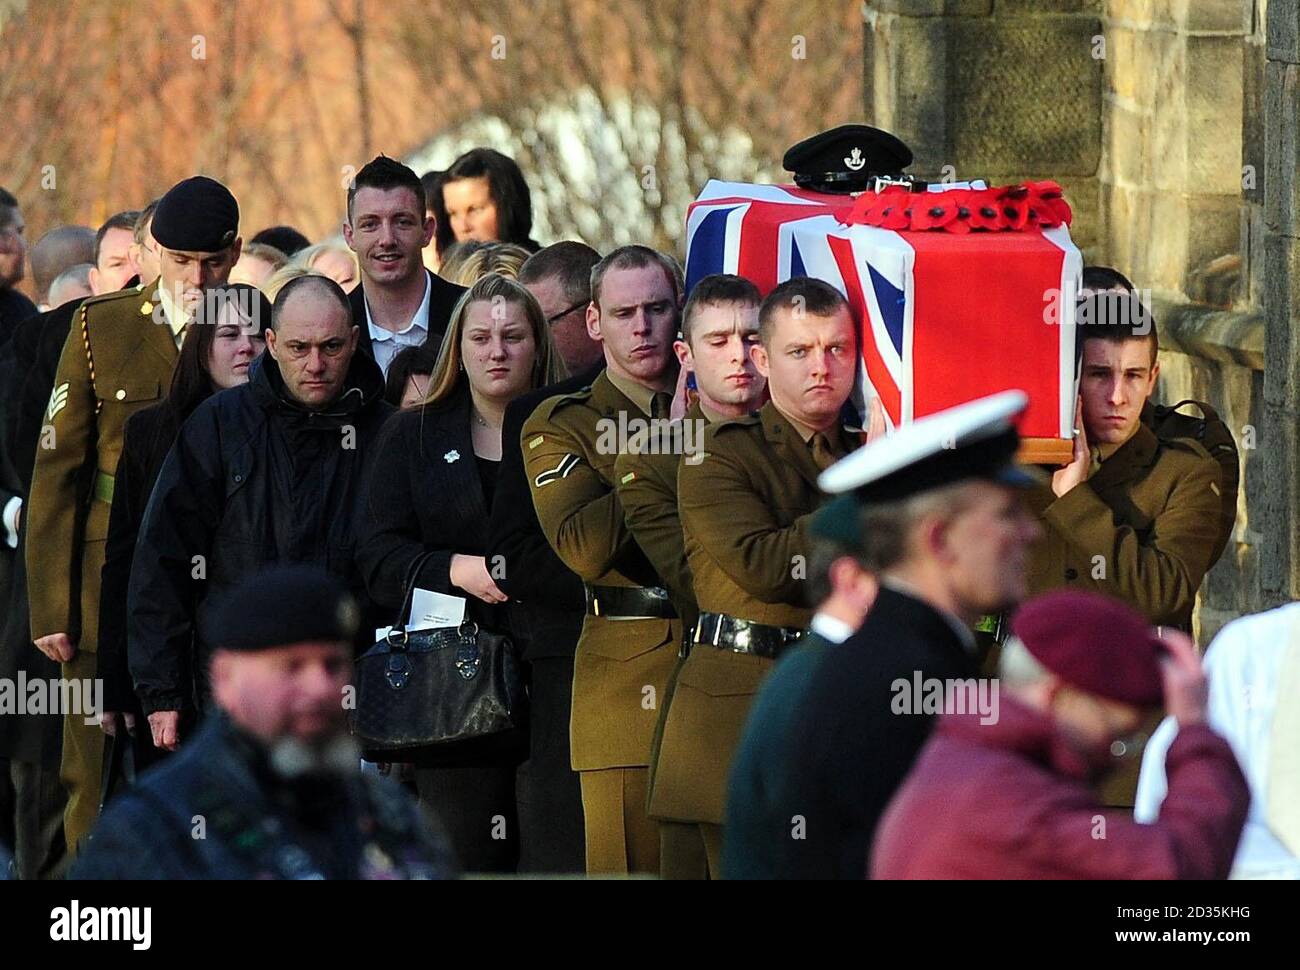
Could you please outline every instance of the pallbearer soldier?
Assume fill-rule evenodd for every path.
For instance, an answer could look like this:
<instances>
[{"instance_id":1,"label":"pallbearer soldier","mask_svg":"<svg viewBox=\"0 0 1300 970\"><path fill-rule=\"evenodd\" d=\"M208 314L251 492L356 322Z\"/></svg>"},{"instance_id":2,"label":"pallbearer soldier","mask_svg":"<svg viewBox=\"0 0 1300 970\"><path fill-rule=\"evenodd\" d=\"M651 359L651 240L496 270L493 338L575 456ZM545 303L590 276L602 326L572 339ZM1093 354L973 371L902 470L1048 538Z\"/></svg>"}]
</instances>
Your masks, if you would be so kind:
<instances>
[{"instance_id":1,"label":"pallbearer soldier","mask_svg":"<svg viewBox=\"0 0 1300 970\"><path fill-rule=\"evenodd\" d=\"M1159 377L1157 332L1153 315L1133 294L1102 290L1080 303L1078 339L1082 350L1079 415L1073 459L1031 494L1031 505L1038 514L1045 533L1030 562L1029 587L1031 594L1062 588L1100 592L1125 601L1155 625L1171 625L1189 633L1197 591L1231 532L1232 508L1224 515L1222 467L1201 442L1192 437L1161 438L1141 417ZM1141 754L1140 744L1129 744L1129 756L1099 788L1105 805L1132 806Z\"/></svg>"},{"instance_id":2,"label":"pallbearer soldier","mask_svg":"<svg viewBox=\"0 0 1300 970\"><path fill-rule=\"evenodd\" d=\"M759 314L761 343L752 352L759 370L767 379L771 399L757 414L715 425L706 431L702 460L684 460L679 467L679 505L686 551L700 612L687 658L677 678L662 732L651 810L657 817L696 824L696 847L678 843L681 853L664 860L665 875L719 875L726 785L730 763L754 694L776 658L799 640L811 617L806 588L809 520L821 500L816 477L858 444L858 434L843 425L841 411L853 387L858 362L855 320L843 296L826 282L798 277L777 287L764 301Z\"/></svg>"},{"instance_id":3,"label":"pallbearer soldier","mask_svg":"<svg viewBox=\"0 0 1300 970\"><path fill-rule=\"evenodd\" d=\"M151 230L161 249L161 275L158 286L135 288L81 304L61 355L34 470L26 546L32 638L43 653L62 663L64 678L94 678L101 572L116 470L125 422L131 414L158 401L168 387L184 330L206 290L223 285L240 252L237 201L223 185L203 176L177 183L158 203ZM70 853L93 824L99 800L104 733L81 712L66 714L61 774L69 795L64 828Z\"/></svg>"},{"instance_id":4,"label":"pallbearer soldier","mask_svg":"<svg viewBox=\"0 0 1300 970\"><path fill-rule=\"evenodd\" d=\"M1092 295L1078 306L1082 352L1079 419L1072 462L1054 472L1050 485L1036 489L1031 499L1045 529L1044 541L1036 547L1030 573L1030 592L1037 593L1063 587L1101 592L1128 602L1154 624L1175 626L1190 633L1192 611L1199 586L1222 547L1221 473L1218 462L1193 438L1160 439L1142 420L1143 409L1155 388L1159 372L1157 336L1153 314L1132 294L1104 292Z\"/></svg>"},{"instance_id":5,"label":"pallbearer soldier","mask_svg":"<svg viewBox=\"0 0 1300 970\"><path fill-rule=\"evenodd\" d=\"M699 460L706 426L745 416L763 405L766 383L753 362L751 348L758 343L760 292L752 282L738 276L717 274L698 281L683 312L682 338L673 344L684 375L694 372L699 394L682 420L661 426L641 441L633 441L616 462L618 489L628 527L664 581L686 631L692 630L698 613L690 571L686 561L677 497L679 460ZM682 875L686 858L694 862L687 874L704 871L704 852L697 825L668 821L660 823L661 873L668 876ZM672 683L661 705L660 728L671 703ZM654 763L652 759L650 779L650 805L654 804ZM656 757L661 734L658 730L651 757Z\"/></svg>"},{"instance_id":6,"label":"pallbearer soldier","mask_svg":"<svg viewBox=\"0 0 1300 970\"><path fill-rule=\"evenodd\" d=\"M575 658L571 743L573 768L580 773L585 822L587 871L594 873L658 872L658 834L645 809L650 746L658 711L678 650L682 629L665 586L626 526L615 484L615 464L623 437L651 418L668 419L679 369L671 346L678 327L683 285L680 267L669 257L642 246L628 246L608 254L592 271L592 302L586 314L589 334L602 342L607 368L586 390L545 400L525 423L521 438L527 474L541 527L560 558L585 581L588 607Z\"/></svg>"}]
</instances>

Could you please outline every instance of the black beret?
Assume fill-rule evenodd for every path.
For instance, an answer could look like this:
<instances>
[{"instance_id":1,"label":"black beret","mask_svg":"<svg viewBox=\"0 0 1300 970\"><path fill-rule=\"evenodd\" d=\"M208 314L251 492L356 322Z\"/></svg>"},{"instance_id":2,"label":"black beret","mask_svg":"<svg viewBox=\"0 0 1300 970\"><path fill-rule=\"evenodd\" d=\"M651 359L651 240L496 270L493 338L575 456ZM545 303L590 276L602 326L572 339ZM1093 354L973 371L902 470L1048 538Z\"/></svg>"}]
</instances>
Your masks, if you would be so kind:
<instances>
[{"instance_id":1,"label":"black beret","mask_svg":"<svg viewBox=\"0 0 1300 970\"><path fill-rule=\"evenodd\" d=\"M897 176L913 161L913 154L906 144L892 134L867 125L847 124L819 133L799 142L787 150L783 159L783 167L793 173L797 185L821 191L846 193L866 189L875 176Z\"/></svg>"},{"instance_id":2,"label":"black beret","mask_svg":"<svg viewBox=\"0 0 1300 970\"><path fill-rule=\"evenodd\" d=\"M177 183L159 200L151 226L152 235L161 247L176 251L214 253L225 249L233 243L238 234L239 210L237 201L227 188L219 182L204 176L196 176Z\"/></svg>"},{"instance_id":3,"label":"black beret","mask_svg":"<svg viewBox=\"0 0 1300 970\"><path fill-rule=\"evenodd\" d=\"M354 598L340 580L318 567L305 565L276 566L261 572L213 598L203 611L201 625L203 640L212 647L241 652L255 651L311 641L352 643L357 634L360 621L360 610Z\"/></svg>"}]
</instances>

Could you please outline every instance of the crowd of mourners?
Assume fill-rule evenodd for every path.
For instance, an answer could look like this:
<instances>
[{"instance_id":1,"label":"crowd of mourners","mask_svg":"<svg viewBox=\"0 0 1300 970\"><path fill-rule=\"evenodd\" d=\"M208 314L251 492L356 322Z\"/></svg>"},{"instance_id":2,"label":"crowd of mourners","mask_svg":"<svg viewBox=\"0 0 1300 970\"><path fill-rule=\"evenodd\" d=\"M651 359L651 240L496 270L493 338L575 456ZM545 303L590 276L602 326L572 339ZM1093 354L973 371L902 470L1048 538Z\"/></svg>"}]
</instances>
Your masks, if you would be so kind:
<instances>
[{"instance_id":1,"label":"crowd of mourners","mask_svg":"<svg viewBox=\"0 0 1300 970\"><path fill-rule=\"evenodd\" d=\"M874 401L858 411L861 319L832 284L797 276L764 293L741 275L707 275L687 292L677 258L640 244L600 253L580 241L535 242L527 181L511 158L479 147L425 177L383 155L363 166L339 199L342 235L315 243L287 225L245 234L234 193L199 175L97 227L49 226L29 248L20 200L0 189L0 760L0 838L15 878L432 878L464 873L653 874L667 878L1209 878L1300 875L1300 614L1293 605L1228 624L1207 652L1190 636L1198 587L1235 536L1240 456L1226 426L1207 405L1156 406L1159 342L1149 307L1119 270L1087 266L1080 281L1077 424L1071 458L1053 468L1018 463L1024 395L1013 390L891 429Z\"/></svg>"}]
</instances>

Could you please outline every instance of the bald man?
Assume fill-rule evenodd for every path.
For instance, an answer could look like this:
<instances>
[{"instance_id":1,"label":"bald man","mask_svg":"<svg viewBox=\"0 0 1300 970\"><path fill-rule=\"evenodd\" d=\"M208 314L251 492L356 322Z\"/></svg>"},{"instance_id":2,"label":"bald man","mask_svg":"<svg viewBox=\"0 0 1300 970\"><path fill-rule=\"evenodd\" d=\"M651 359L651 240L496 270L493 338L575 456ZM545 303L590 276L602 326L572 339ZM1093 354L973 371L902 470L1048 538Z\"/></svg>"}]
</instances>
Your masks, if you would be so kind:
<instances>
[{"instance_id":1,"label":"bald man","mask_svg":"<svg viewBox=\"0 0 1300 970\"><path fill-rule=\"evenodd\" d=\"M49 297L53 281L69 269L80 264L93 264L95 259L96 232L88 227L76 225L67 225L57 227L45 233L30 249L29 258L37 303L42 311L60 305Z\"/></svg>"}]
</instances>

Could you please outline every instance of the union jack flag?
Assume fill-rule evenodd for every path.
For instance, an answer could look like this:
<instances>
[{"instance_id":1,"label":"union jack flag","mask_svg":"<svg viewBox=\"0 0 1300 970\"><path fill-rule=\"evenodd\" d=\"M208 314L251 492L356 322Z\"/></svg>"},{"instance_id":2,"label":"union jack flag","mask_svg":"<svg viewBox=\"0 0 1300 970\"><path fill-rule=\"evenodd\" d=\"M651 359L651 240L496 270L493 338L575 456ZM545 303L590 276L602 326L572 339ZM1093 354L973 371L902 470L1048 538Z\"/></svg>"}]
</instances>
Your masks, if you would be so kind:
<instances>
[{"instance_id":1,"label":"union jack flag","mask_svg":"<svg viewBox=\"0 0 1300 970\"><path fill-rule=\"evenodd\" d=\"M687 215L686 288L711 273L734 273L752 280L764 294L792 276L808 275L830 282L846 296L860 325L862 358L856 404L865 418L865 402L877 396L892 426L1000 391L1018 387L1029 394L1030 404L1019 428L1026 437L1070 438L1075 408L1074 296L1077 292L1083 261L1065 226L1010 232L966 233L896 231L839 222L833 213L852 204L850 197L816 193L793 186L754 185L710 180Z\"/></svg>"}]
</instances>

